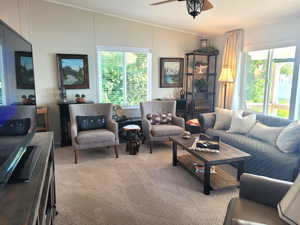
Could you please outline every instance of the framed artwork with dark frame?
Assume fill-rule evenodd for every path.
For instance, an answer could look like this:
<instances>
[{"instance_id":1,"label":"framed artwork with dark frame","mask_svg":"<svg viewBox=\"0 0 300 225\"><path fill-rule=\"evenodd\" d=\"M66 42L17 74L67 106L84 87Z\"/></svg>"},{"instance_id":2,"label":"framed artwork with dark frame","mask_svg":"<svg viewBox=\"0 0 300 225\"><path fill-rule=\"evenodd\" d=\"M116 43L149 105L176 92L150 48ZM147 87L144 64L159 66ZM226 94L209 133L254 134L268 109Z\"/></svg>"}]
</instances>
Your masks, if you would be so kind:
<instances>
[{"instance_id":1,"label":"framed artwork with dark frame","mask_svg":"<svg viewBox=\"0 0 300 225\"><path fill-rule=\"evenodd\" d=\"M16 80L16 85L17 89L34 89L34 82L33 63L32 52L16 51L15 54L15 60Z\"/></svg>"},{"instance_id":2,"label":"framed artwork with dark frame","mask_svg":"<svg viewBox=\"0 0 300 225\"><path fill-rule=\"evenodd\" d=\"M184 58L160 58L160 88L178 88L183 87L183 80L184 62Z\"/></svg>"},{"instance_id":3,"label":"framed artwork with dark frame","mask_svg":"<svg viewBox=\"0 0 300 225\"><path fill-rule=\"evenodd\" d=\"M60 79L60 87L64 87L66 89L89 89L89 82L88 61L88 55L74 54L57 54L57 62Z\"/></svg>"}]
</instances>

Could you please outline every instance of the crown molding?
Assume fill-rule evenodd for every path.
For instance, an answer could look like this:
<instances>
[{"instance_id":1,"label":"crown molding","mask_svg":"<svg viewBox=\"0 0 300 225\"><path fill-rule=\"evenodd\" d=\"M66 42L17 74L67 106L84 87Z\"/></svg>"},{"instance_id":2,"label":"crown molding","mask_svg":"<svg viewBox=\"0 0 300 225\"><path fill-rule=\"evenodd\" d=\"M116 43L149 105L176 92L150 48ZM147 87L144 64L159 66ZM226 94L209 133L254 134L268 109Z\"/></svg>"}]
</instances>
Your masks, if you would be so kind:
<instances>
[{"instance_id":1,"label":"crown molding","mask_svg":"<svg viewBox=\"0 0 300 225\"><path fill-rule=\"evenodd\" d=\"M77 9L91 12L104 15L107 16L113 17L124 20L128 21L142 24L150 26L168 30L196 36L202 38L207 37L208 35L200 33L189 31L173 27L157 24L140 20L127 17L123 16L121 16L110 13L105 12L100 10L96 10L84 7L78 6L73 4L65 3L59 1L53 0L42 0L46 2L64 6L73 8Z\"/></svg>"}]
</instances>

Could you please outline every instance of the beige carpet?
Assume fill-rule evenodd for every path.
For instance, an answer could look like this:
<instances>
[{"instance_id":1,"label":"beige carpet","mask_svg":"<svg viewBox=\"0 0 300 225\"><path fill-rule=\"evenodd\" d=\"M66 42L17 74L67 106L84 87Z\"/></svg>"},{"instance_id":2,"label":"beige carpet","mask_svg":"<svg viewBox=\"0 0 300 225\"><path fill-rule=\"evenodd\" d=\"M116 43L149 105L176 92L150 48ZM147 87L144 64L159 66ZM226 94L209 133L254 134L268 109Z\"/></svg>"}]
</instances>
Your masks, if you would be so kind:
<instances>
[{"instance_id":1,"label":"beige carpet","mask_svg":"<svg viewBox=\"0 0 300 225\"><path fill-rule=\"evenodd\" d=\"M97 151L93 150L79 153L79 165L73 164L73 153L71 148L61 148L56 150L57 205L59 213L57 217L57 225L222 225L227 206L230 199L238 194L238 189L230 189L214 192L209 196L202 194L202 184L180 167L171 167L171 146L167 144L157 144L152 155L148 153L147 147L143 146L140 153L136 156L125 155L125 145L119 147L120 153L120 159L114 158L111 150L107 149Z\"/></svg>"}]
</instances>

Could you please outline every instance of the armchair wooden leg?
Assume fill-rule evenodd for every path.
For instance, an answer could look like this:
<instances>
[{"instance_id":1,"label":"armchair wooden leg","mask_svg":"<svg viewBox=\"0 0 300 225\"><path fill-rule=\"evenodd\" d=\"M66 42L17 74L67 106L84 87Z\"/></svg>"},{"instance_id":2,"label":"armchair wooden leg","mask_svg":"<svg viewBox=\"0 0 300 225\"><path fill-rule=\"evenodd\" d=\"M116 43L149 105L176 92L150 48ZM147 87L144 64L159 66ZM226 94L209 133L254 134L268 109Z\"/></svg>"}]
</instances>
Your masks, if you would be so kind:
<instances>
[{"instance_id":1,"label":"armchair wooden leg","mask_svg":"<svg viewBox=\"0 0 300 225\"><path fill-rule=\"evenodd\" d=\"M114 150L116 158L119 158L118 152L117 145L114 145Z\"/></svg>"},{"instance_id":2,"label":"armchair wooden leg","mask_svg":"<svg viewBox=\"0 0 300 225\"><path fill-rule=\"evenodd\" d=\"M74 150L74 163L77 164L78 164L78 150Z\"/></svg>"},{"instance_id":3,"label":"armchair wooden leg","mask_svg":"<svg viewBox=\"0 0 300 225\"><path fill-rule=\"evenodd\" d=\"M153 144L150 140L149 144L150 150L151 155L152 153L152 149L153 145L152 147Z\"/></svg>"}]
</instances>

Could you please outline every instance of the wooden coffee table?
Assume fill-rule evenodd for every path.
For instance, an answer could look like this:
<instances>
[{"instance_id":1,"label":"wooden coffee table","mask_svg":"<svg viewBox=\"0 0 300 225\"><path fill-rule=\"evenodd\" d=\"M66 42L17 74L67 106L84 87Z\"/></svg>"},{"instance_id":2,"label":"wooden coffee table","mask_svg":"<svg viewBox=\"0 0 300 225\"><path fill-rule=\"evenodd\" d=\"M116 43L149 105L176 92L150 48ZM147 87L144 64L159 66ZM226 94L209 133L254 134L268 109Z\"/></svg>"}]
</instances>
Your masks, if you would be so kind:
<instances>
[{"instance_id":1,"label":"wooden coffee table","mask_svg":"<svg viewBox=\"0 0 300 225\"><path fill-rule=\"evenodd\" d=\"M211 190L216 190L225 188L230 187L239 186L240 177L244 170L244 161L250 159L251 155L247 153L243 152L236 148L222 142L220 142L220 153L201 152L188 149L193 145L195 138L199 136L199 134L191 136L193 137L189 139L184 139L180 136L174 137L169 137L173 144L173 166L180 165L197 178L204 183L204 194L209 195ZM218 166L219 165L230 164L234 162L238 163L237 177L236 178L231 175L227 172ZM195 163L204 165L204 173L195 173L193 170L193 163ZM177 147L179 145L188 153L182 154L179 157L177 154ZM210 172L212 166L216 166L216 173L214 174Z\"/></svg>"}]
</instances>

